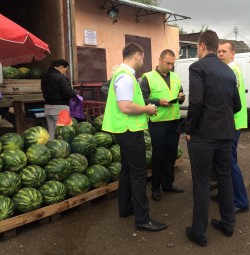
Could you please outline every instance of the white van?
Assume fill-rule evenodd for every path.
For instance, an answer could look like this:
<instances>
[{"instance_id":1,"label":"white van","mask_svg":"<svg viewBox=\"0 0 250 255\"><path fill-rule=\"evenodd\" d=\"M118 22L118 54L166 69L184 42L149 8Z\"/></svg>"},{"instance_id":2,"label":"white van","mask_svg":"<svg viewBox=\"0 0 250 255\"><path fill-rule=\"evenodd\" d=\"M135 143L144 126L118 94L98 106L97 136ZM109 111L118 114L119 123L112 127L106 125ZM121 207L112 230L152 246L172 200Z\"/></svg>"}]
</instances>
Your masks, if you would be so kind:
<instances>
[{"instance_id":1,"label":"white van","mask_svg":"<svg viewBox=\"0 0 250 255\"><path fill-rule=\"evenodd\" d=\"M189 66L193 63L199 59L196 58L190 58L186 59L179 59L175 61L175 65L174 70L180 77L184 93L185 93L186 97L186 98L185 102L181 105L181 109L185 110L188 106L189 85ZM246 52L248 53L239 53L235 54L235 59L236 63L240 66L241 70L242 70L245 81L246 96L248 112L248 116L249 116L248 120L250 123L250 52Z\"/></svg>"}]
</instances>

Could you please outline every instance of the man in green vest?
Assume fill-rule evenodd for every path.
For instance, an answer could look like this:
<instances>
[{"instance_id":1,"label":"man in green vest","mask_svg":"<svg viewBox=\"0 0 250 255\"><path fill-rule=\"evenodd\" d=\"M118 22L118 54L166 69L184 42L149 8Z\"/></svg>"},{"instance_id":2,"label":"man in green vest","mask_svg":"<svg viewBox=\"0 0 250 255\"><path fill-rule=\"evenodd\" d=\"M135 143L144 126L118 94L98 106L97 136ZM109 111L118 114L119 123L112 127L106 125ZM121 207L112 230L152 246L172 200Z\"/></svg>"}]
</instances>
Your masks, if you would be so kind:
<instances>
[{"instance_id":1,"label":"man in green vest","mask_svg":"<svg viewBox=\"0 0 250 255\"><path fill-rule=\"evenodd\" d=\"M179 104L184 102L185 98L182 89L180 79L177 74L172 71L175 61L175 55L173 51L168 48L161 53L159 60L159 64L156 69L143 75L141 83L141 87L144 99L146 104L155 104L157 107L157 115L150 116L149 121L149 128L152 144L152 197L155 201L159 201L161 198L161 189L165 192L171 192L180 193L185 190L172 186L175 178L174 173L174 167L176 159L179 140L179 135L177 132L177 128L179 124L180 117L180 108Z\"/></svg>"},{"instance_id":2,"label":"man in green vest","mask_svg":"<svg viewBox=\"0 0 250 255\"><path fill-rule=\"evenodd\" d=\"M220 59L225 63L229 65L234 72L236 76L237 80L237 85L240 97L242 107L240 111L234 114L235 127L235 132L233 140L232 149L231 166L231 170L233 186L234 199L235 213L240 213L249 211L249 203L247 194L241 170L237 162L237 149L238 141L240 137L240 130L248 127L247 112L246 100L245 87L244 80L242 72L239 67L234 61L235 51L235 47L232 41L226 40L222 40L219 42L219 46L217 54Z\"/></svg>"},{"instance_id":3,"label":"man in green vest","mask_svg":"<svg viewBox=\"0 0 250 255\"><path fill-rule=\"evenodd\" d=\"M152 115L156 114L156 106L151 104L145 105L140 87L135 77L135 72L139 70L143 64L144 54L144 50L140 45L133 43L128 43L123 50L123 62L115 71L111 80L109 89L102 127L104 131L113 133L120 147L122 168L120 174L119 180L118 197L119 213L121 218L125 218L133 214L135 215L135 225L138 229L148 231L158 231L168 228L165 224L158 223L149 217L149 207L146 192L147 173L146 162L146 155L144 135L144 130L148 129L147 120L147 114Z\"/></svg>"}]
</instances>

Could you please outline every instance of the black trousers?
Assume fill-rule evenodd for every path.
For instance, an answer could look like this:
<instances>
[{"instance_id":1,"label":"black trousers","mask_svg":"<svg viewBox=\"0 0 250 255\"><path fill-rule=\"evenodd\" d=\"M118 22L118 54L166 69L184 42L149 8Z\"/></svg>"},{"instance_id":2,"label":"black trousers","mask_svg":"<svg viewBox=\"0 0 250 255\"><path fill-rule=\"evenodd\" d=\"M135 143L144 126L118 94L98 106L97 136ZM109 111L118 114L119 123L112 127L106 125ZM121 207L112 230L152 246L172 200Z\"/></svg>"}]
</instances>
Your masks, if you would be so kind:
<instances>
[{"instance_id":1,"label":"black trousers","mask_svg":"<svg viewBox=\"0 0 250 255\"><path fill-rule=\"evenodd\" d=\"M147 222L149 219L149 207L146 192L147 174L145 149L144 132L142 131L136 132L132 132L128 131L120 134L115 134L117 141L120 146L121 156L121 161L122 167L119 180L118 196L119 214L125 214L130 211L134 209L135 220L135 224L141 224Z\"/></svg>"},{"instance_id":2,"label":"black trousers","mask_svg":"<svg viewBox=\"0 0 250 255\"><path fill-rule=\"evenodd\" d=\"M199 237L204 237L208 222L209 200L210 187L209 183L210 177L210 172L212 165L218 184L218 197L221 220L229 231L233 230L235 219L233 201L233 192L231 174L231 157L232 139L213 140L203 139L195 135L187 142L187 143L192 172L193 186L193 209L192 232Z\"/></svg>"},{"instance_id":3,"label":"black trousers","mask_svg":"<svg viewBox=\"0 0 250 255\"><path fill-rule=\"evenodd\" d=\"M179 124L179 120L173 120L175 121L153 122L149 122L149 130L151 138L152 146L152 160L151 164L152 168L152 191L159 191L161 186L163 190L172 187L175 178L174 171L174 167L176 159L179 140L179 135L176 130Z\"/></svg>"}]
</instances>

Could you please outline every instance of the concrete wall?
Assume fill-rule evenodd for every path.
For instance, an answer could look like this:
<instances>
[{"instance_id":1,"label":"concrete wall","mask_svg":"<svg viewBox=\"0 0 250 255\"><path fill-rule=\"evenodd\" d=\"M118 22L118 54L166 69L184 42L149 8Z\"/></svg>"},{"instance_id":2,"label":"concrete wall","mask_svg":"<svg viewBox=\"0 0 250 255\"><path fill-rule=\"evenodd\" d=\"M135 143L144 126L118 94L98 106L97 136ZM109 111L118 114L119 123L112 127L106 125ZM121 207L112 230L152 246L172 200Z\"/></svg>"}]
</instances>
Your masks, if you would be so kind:
<instances>
[{"instance_id":1,"label":"concrete wall","mask_svg":"<svg viewBox=\"0 0 250 255\"><path fill-rule=\"evenodd\" d=\"M170 48L177 54L179 54L179 37L178 28L170 26L163 22L163 14L155 14L141 17L140 16L136 22L136 14L139 10L136 8L124 5L119 7L119 13L116 18L117 22L113 22L111 18L106 15L107 9L100 9L104 1L96 0L75 0L75 21L76 43L77 46L84 46L84 29L96 30L97 34L97 46L92 47L106 48L107 64L107 76L111 77L111 70L113 66L122 62L122 56L121 52L125 44L125 34L151 38L152 60L153 69L158 63L159 56L163 49Z\"/></svg>"}]
</instances>

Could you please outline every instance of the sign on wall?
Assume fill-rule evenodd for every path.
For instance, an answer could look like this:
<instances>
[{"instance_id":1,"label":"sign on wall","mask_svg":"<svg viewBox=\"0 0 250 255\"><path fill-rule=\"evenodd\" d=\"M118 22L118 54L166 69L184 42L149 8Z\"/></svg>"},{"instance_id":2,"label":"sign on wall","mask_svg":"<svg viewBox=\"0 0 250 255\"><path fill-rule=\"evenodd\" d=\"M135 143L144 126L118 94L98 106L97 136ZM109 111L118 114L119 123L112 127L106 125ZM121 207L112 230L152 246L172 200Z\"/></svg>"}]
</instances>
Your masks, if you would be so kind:
<instances>
[{"instance_id":1,"label":"sign on wall","mask_svg":"<svg viewBox=\"0 0 250 255\"><path fill-rule=\"evenodd\" d=\"M84 44L87 45L97 45L97 35L95 30L92 30L84 29Z\"/></svg>"}]
</instances>

